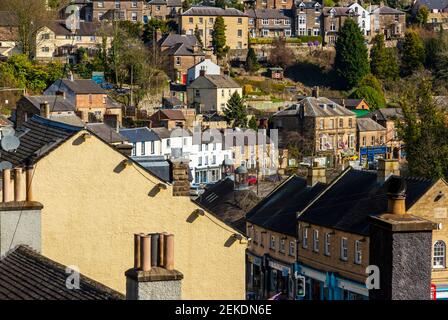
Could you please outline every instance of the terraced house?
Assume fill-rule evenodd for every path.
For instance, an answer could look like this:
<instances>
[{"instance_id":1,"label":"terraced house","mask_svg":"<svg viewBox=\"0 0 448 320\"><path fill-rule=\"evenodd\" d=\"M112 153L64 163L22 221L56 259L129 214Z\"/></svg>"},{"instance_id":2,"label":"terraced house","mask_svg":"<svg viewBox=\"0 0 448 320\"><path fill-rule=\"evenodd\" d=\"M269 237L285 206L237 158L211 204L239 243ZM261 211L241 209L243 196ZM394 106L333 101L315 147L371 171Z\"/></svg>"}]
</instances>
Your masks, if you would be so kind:
<instances>
[{"instance_id":1,"label":"terraced house","mask_svg":"<svg viewBox=\"0 0 448 320\"><path fill-rule=\"evenodd\" d=\"M224 20L226 27L226 43L231 50L236 49L248 49L248 15L234 8L228 8L224 9L216 7L202 6L194 6L181 14L180 19L180 31L182 34L193 35L196 26L198 29L205 47L212 47L212 33L216 17L221 16Z\"/></svg>"},{"instance_id":2,"label":"terraced house","mask_svg":"<svg viewBox=\"0 0 448 320\"><path fill-rule=\"evenodd\" d=\"M321 35L322 23L322 6L319 2L315 1L303 2L305 1L298 1L294 3L293 10L295 18L295 34L298 36L317 36Z\"/></svg>"},{"instance_id":3,"label":"terraced house","mask_svg":"<svg viewBox=\"0 0 448 320\"><path fill-rule=\"evenodd\" d=\"M92 0L93 11L93 21L110 20L125 20L137 22L147 22L149 18L149 14L147 8L147 1L143 0Z\"/></svg>"},{"instance_id":4,"label":"terraced house","mask_svg":"<svg viewBox=\"0 0 448 320\"><path fill-rule=\"evenodd\" d=\"M373 37L378 34L384 34L386 40L403 37L405 33L406 27L406 23L405 12L386 6L382 5L372 5L368 7L371 19L371 36Z\"/></svg>"},{"instance_id":5,"label":"terraced house","mask_svg":"<svg viewBox=\"0 0 448 320\"><path fill-rule=\"evenodd\" d=\"M249 33L252 38L263 37L276 38L281 37L291 37L292 35L293 21L292 12L291 10L261 9L250 9L246 12L249 16Z\"/></svg>"},{"instance_id":6,"label":"terraced house","mask_svg":"<svg viewBox=\"0 0 448 320\"><path fill-rule=\"evenodd\" d=\"M355 12L354 8L344 7L325 7L323 10L323 41L327 44L334 45L336 41L338 32L340 31L344 24L346 20L350 18L354 19L358 18L359 14Z\"/></svg>"}]
</instances>

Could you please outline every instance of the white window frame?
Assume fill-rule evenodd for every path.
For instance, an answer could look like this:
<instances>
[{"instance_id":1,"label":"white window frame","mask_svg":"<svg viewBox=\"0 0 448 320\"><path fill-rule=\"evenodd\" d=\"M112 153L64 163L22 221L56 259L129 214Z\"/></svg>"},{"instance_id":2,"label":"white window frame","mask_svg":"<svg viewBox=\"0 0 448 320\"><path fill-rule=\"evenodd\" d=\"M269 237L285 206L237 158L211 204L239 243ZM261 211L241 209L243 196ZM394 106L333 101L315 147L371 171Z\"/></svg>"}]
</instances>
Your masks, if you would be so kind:
<instances>
[{"instance_id":1,"label":"white window frame","mask_svg":"<svg viewBox=\"0 0 448 320\"><path fill-rule=\"evenodd\" d=\"M294 241L290 241L289 246L289 255L291 256L295 256L295 243Z\"/></svg>"},{"instance_id":2,"label":"white window frame","mask_svg":"<svg viewBox=\"0 0 448 320\"><path fill-rule=\"evenodd\" d=\"M302 241L302 247L305 249L309 248L308 247L308 228L304 227L306 228L303 228Z\"/></svg>"},{"instance_id":3,"label":"white window frame","mask_svg":"<svg viewBox=\"0 0 448 320\"><path fill-rule=\"evenodd\" d=\"M269 248L273 250L275 250L276 241L275 240L275 235L271 235L270 240L270 244Z\"/></svg>"},{"instance_id":4,"label":"white window frame","mask_svg":"<svg viewBox=\"0 0 448 320\"><path fill-rule=\"evenodd\" d=\"M330 256L331 255L330 251L331 243L331 235L330 233L326 233L325 236L325 240L324 253L326 256Z\"/></svg>"},{"instance_id":5,"label":"white window frame","mask_svg":"<svg viewBox=\"0 0 448 320\"><path fill-rule=\"evenodd\" d=\"M357 264L361 264L362 260L362 250L361 245L362 245L360 240L355 240L355 252L354 263Z\"/></svg>"},{"instance_id":6,"label":"white window frame","mask_svg":"<svg viewBox=\"0 0 448 320\"><path fill-rule=\"evenodd\" d=\"M441 240L437 240L433 245L433 268L435 269L439 269L446 268L446 246L445 242ZM436 248L436 245L440 245L440 247ZM437 256L436 254L436 250L438 250Z\"/></svg>"},{"instance_id":7,"label":"white window frame","mask_svg":"<svg viewBox=\"0 0 448 320\"><path fill-rule=\"evenodd\" d=\"M285 239L280 239L280 245L279 250L281 253L285 253Z\"/></svg>"},{"instance_id":8,"label":"white window frame","mask_svg":"<svg viewBox=\"0 0 448 320\"><path fill-rule=\"evenodd\" d=\"M340 248L340 259L343 261L347 261L348 259L348 239L345 237L341 237Z\"/></svg>"},{"instance_id":9,"label":"white window frame","mask_svg":"<svg viewBox=\"0 0 448 320\"><path fill-rule=\"evenodd\" d=\"M315 229L313 231L313 251L315 252L319 252L319 230Z\"/></svg>"}]
</instances>

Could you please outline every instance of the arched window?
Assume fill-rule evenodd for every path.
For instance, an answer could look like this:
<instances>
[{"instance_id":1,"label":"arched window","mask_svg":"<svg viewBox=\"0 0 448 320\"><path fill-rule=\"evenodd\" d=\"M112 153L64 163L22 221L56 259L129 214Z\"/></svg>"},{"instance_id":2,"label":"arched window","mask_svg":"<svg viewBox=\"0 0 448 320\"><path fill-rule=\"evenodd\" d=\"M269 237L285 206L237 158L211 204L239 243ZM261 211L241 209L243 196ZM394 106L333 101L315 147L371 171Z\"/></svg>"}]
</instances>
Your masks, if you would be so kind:
<instances>
[{"instance_id":1,"label":"arched window","mask_svg":"<svg viewBox=\"0 0 448 320\"><path fill-rule=\"evenodd\" d=\"M436 268L445 268L446 258L446 246L444 242L439 240L434 243L433 250L433 267Z\"/></svg>"}]
</instances>

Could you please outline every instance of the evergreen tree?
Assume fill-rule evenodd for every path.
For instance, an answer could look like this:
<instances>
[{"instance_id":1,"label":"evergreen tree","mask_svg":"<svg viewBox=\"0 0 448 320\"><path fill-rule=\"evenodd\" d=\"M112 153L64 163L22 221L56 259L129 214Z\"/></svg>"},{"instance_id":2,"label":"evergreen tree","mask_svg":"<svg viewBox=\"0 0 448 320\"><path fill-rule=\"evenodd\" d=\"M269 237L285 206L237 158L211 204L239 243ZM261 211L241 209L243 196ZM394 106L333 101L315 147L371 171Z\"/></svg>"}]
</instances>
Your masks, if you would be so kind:
<instances>
[{"instance_id":1,"label":"evergreen tree","mask_svg":"<svg viewBox=\"0 0 448 320\"><path fill-rule=\"evenodd\" d=\"M420 6L415 16L415 22L420 26L422 26L427 23L429 12L428 8L425 6Z\"/></svg>"},{"instance_id":2,"label":"evergreen tree","mask_svg":"<svg viewBox=\"0 0 448 320\"><path fill-rule=\"evenodd\" d=\"M191 6L191 1L189 0L184 0L182 3L182 8L183 12L187 11Z\"/></svg>"},{"instance_id":3,"label":"evergreen tree","mask_svg":"<svg viewBox=\"0 0 448 320\"><path fill-rule=\"evenodd\" d=\"M249 121L248 126L251 129L256 131L257 129L258 131L258 126L257 121L255 116L252 116Z\"/></svg>"},{"instance_id":4,"label":"evergreen tree","mask_svg":"<svg viewBox=\"0 0 448 320\"><path fill-rule=\"evenodd\" d=\"M411 175L429 178L448 178L448 130L444 115L434 102L430 79L421 79L415 86L410 86L401 99L400 103L403 113L403 121L399 123L399 136L405 142L409 170Z\"/></svg>"},{"instance_id":5,"label":"evergreen tree","mask_svg":"<svg viewBox=\"0 0 448 320\"><path fill-rule=\"evenodd\" d=\"M401 71L404 76L411 75L415 71L422 70L425 59L425 51L423 43L418 34L412 31L406 33L401 50L402 57L401 60Z\"/></svg>"},{"instance_id":6,"label":"evergreen tree","mask_svg":"<svg viewBox=\"0 0 448 320\"><path fill-rule=\"evenodd\" d=\"M214 54L218 57L216 58L221 59L225 57L229 49L229 48L226 44L226 37L225 33L226 27L224 21L224 19L220 16L218 16L215 20L212 36L212 43Z\"/></svg>"},{"instance_id":7,"label":"evergreen tree","mask_svg":"<svg viewBox=\"0 0 448 320\"><path fill-rule=\"evenodd\" d=\"M246 71L250 72L254 72L258 70L260 66L258 62L258 60L255 51L251 46L248 50L248 52L246 60Z\"/></svg>"},{"instance_id":8,"label":"evergreen tree","mask_svg":"<svg viewBox=\"0 0 448 320\"><path fill-rule=\"evenodd\" d=\"M194 34L200 46L203 47L203 43L202 41L201 34L200 34L198 26L196 25L194 32Z\"/></svg>"},{"instance_id":9,"label":"evergreen tree","mask_svg":"<svg viewBox=\"0 0 448 320\"><path fill-rule=\"evenodd\" d=\"M368 73L370 68L368 58L368 53L367 48L364 42L364 37L357 23L352 19L347 19L344 24L340 32L336 42L336 46L335 69L337 73L341 78L345 87L347 88L351 88L357 85L360 80Z\"/></svg>"},{"instance_id":10,"label":"evergreen tree","mask_svg":"<svg viewBox=\"0 0 448 320\"><path fill-rule=\"evenodd\" d=\"M226 5L226 0L215 0L215 7L219 7L224 9Z\"/></svg>"},{"instance_id":11,"label":"evergreen tree","mask_svg":"<svg viewBox=\"0 0 448 320\"><path fill-rule=\"evenodd\" d=\"M237 93L239 92L235 92L228 101L226 107L223 111L227 122L229 125L232 124L233 128L247 128L247 112L245 104L244 106L244 101L242 97Z\"/></svg>"},{"instance_id":12,"label":"evergreen tree","mask_svg":"<svg viewBox=\"0 0 448 320\"><path fill-rule=\"evenodd\" d=\"M395 80L399 75L399 67L398 56L396 48L389 48L385 47L384 35L380 34L374 37L373 42L372 48L370 54L370 60L371 73L379 79L383 80Z\"/></svg>"}]
</instances>

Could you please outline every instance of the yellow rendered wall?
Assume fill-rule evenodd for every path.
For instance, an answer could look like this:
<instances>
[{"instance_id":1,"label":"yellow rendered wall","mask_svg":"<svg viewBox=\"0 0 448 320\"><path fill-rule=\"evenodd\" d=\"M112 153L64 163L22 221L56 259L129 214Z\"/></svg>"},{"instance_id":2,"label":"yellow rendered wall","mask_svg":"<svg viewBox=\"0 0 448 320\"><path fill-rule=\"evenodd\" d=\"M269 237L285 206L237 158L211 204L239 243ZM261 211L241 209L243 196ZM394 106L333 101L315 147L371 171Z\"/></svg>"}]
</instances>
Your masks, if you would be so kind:
<instances>
[{"instance_id":1,"label":"yellow rendered wall","mask_svg":"<svg viewBox=\"0 0 448 320\"><path fill-rule=\"evenodd\" d=\"M183 273L182 299L245 299L245 243L235 242L229 248L224 245L235 231L208 213L191 223L186 220L197 207L188 197L173 197L171 186L154 197L148 196L149 191L159 182L141 169L129 166L117 173L115 169L126 158L95 137L82 141L78 134L38 162L33 180L34 198L44 204L42 215L42 248L43 254L63 264L78 266L81 273L123 293L125 292L125 271L133 266L133 234L140 232L161 232L166 231L175 235L175 268Z\"/></svg>"}]
</instances>

